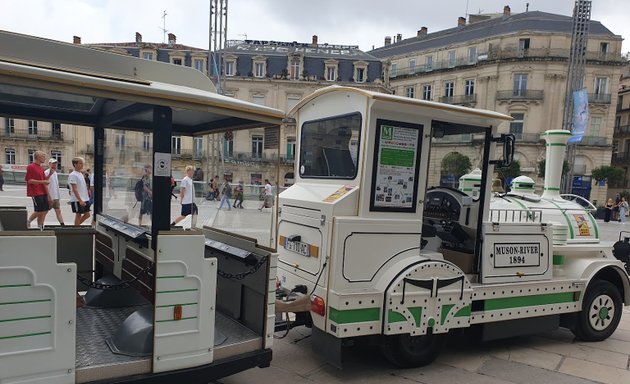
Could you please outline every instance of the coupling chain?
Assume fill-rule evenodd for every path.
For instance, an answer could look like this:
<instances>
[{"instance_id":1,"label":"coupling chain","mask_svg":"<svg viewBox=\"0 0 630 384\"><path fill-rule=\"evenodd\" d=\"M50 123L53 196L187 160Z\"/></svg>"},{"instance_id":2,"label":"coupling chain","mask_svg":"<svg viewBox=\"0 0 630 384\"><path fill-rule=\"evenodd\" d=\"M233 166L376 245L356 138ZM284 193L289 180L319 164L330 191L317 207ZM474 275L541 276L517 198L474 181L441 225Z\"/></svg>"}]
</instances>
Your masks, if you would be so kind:
<instances>
[{"instance_id":1,"label":"coupling chain","mask_svg":"<svg viewBox=\"0 0 630 384\"><path fill-rule=\"evenodd\" d=\"M94 282L77 274L77 278L80 282L89 287L100 290L120 290L128 288L136 281L154 267L153 262L145 268L139 272L136 276L129 280L121 281L120 283L112 284L106 284L102 283Z\"/></svg>"},{"instance_id":2,"label":"coupling chain","mask_svg":"<svg viewBox=\"0 0 630 384\"><path fill-rule=\"evenodd\" d=\"M250 270L241 273L235 274L224 272L220 270L217 270L217 274L222 277L229 279L236 280L241 280L250 275L258 271L261 267L267 260L267 256L263 256Z\"/></svg>"}]
</instances>

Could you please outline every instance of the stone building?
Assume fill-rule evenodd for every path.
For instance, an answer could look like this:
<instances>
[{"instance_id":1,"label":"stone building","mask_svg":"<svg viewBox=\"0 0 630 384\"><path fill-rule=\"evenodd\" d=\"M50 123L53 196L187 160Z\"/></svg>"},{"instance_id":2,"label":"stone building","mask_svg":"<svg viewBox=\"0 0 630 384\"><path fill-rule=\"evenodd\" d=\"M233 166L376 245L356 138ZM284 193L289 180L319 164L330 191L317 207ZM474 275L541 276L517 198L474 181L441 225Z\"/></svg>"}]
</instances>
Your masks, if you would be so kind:
<instances>
[{"instance_id":1,"label":"stone building","mask_svg":"<svg viewBox=\"0 0 630 384\"><path fill-rule=\"evenodd\" d=\"M625 178L619 183L612 183L609 187L608 196L612 197L617 193L624 191L630 191L630 72L627 67L625 73L621 78L616 109L616 114L612 147L612 160L611 165L625 170Z\"/></svg>"},{"instance_id":2,"label":"stone building","mask_svg":"<svg viewBox=\"0 0 630 384\"><path fill-rule=\"evenodd\" d=\"M517 152L515 158L520 162L522 174L538 179L537 187L542 188L542 180L537 177L538 164L543 158L545 151L540 141L540 133L549 129L562 129L572 26L572 17L536 11L513 14L507 5L501 14L471 15L468 20L460 16L455 27L431 33L423 26L414 37L405 39L398 35L393 43L387 37L384 46L367 52L384 60L386 78L395 94L435 101L497 111L510 115L515 119L499 128L501 132L515 134L517 138ZM598 21L591 21L587 48L584 86L587 90L590 116L585 136L577 146L573 172L573 192L601 203L606 196L606 187L593 186L590 171L596 167L610 164L617 98L610 95L617 90L622 67L626 63L621 54L622 37L613 33ZM479 157L474 138L462 137L454 142L442 144L442 155L457 151L469 156L474 164ZM435 164L434 183L440 179L440 164Z\"/></svg>"}]
</instances>

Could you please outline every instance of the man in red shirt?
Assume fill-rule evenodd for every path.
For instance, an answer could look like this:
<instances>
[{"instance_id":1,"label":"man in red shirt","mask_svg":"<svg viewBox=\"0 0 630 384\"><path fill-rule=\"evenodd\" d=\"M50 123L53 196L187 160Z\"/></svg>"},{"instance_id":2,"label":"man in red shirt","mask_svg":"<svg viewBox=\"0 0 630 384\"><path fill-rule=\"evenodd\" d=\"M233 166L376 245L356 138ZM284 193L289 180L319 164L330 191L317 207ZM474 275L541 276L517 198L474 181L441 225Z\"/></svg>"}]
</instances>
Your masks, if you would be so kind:
<instances>
[{"instance_id":1,"label":"man in red shirt","mask_svg":"<svg viewBox=\"0 0 630 384\"><path fill-rule=\"evenodd\" d=\"M34 211L28 220L28 226L29 228L31 223L36 217L38 226L41 230L43 228L45 217L50 208L50 204L47 186L50 182L45 176L44 170L42 166L46 159L46 154L40 151L36 151L33 156L34 161L27 166L25 179L27 188L27 196L32 198L34 206Z\"/></svg>"}]
</instances>

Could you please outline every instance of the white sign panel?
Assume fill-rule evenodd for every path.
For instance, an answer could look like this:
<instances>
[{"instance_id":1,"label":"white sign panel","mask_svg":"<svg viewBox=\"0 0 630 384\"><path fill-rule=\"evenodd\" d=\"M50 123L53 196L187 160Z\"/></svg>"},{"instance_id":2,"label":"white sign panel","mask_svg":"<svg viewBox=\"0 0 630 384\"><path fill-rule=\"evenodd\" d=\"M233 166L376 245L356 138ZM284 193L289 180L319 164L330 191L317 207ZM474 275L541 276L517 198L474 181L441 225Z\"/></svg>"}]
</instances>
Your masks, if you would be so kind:
<instances>
[{"instance_id":1,"label":"white sign panel","mask_svg":"<svg viewBox=\"0 0 630 384\"><path fill-rule=\"evenodd\" d=\"M494 243L494 267L497 268L515 267L524 266L540 266L541 250L540 243Z\"/></svg>"},{"instance_id":2,"label":"white sign panel","mask_svg":"<svg viewBox=\"0 0 630 384\"><path fill-rule=\"evenodd\" d=\"M162 153L156 152L154 155L154 168L153 166L155 176L159 176L170 177L171 173L171 153Z\"/></svg>"}]
</instances>

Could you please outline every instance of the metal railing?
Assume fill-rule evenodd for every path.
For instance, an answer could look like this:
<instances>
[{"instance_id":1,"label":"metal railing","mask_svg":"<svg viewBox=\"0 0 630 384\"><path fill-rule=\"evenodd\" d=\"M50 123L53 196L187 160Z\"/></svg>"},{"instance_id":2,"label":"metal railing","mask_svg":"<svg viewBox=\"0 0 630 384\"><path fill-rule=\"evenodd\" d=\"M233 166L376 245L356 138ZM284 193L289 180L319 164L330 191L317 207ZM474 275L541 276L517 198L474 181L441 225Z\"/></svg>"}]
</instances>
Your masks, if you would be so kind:
<instances>
[{"instance_id":1,"label":"metal railing","mask_svg":"<svg viewBox=\"0 0 630 384\"><path fill-rule=\"evenodd\" d=\"M545 139L541 139L541 134L539 133L514 133L517 143L536 143L536 144L544 140Z\"/></svg>"},{"instance_id":2,"label":"metal railing","mask_svg":"<svg viewBox=\"0 0 630 384\"><path fill-rule=\"evenodd\" d=\"M462 104L471 104L476 103L476 94L471 94L473 95L466 95L448 96L444 96L440 97L440 102L444 103L457 105Z\"/></svg>"},{"instance_id":3,"label":"metal railing","mask_svg":"<svg viewBox=\"0 0 630 384\"><path fill-rule=\"evenodd\" d=\"M630 162L630 152L613 152L612 157L612 161L621 162Z\"/></svg>"},{"instance_id":4,"label":"metal railing","mask_svg":"<svg viewBox=\"0 0 630 384\"><path fill-rule=\"evenodd\" d=\"M588 101L589 103L598 104L610 104L611 102L611 94L592 93L588 93Z\"/></svg>"},{"instance_id":5,"label":"metal railing","mask_svg":"<svg viewBox=\"0 0 630 384\"><path fill-rule=\"evenodd\" d=\"M490 222L529 222L538 223L542 222L542 210L530 210L508 209L490 209Z\"/></svg>"},{"instance_id":6,"label":"metal railing","mask_svg":"<svg viewBox=\"0 0 630 384\"><path fill-rule=\"evenodd\" d=\"M583 136L581 140L577 145L582 146L607 146L609 145L609 141L607 137L595 136Z\"/></svg>"},{"instance_id":7,"label":"metal railing","mask_svg":"<svg viewBox=\"0 0 630 384\"><path fill-rule=\"evenodd\" d=\"M496 96L496 100L543 100L543 90L522 90L519 89L515 90L509 90L497 91Z\"/></svg>"},{"instance_id":8,"label":"metal railing","mask_svg":"<svg viewBox=\"0 0 630 384\"><path fill-rule=\"evenodd\" d=\"M616 126L614 129L614 134L630 134L630 125L623 125L619 126Z\"/></svg>"},{"instance_id":9,"label":"metal railing","mask_svg":"<svg viewBox=\"0 0 630 384\"><path fill-rule=\"evenodd\" d=\"M42 130L38 130L37 133L33 133L27 129L4 129L0 131L0 137L4 137L24 139L41 140L48 140L63 141L64 137L63 132L58 131L54 132Z\"/></svg>"}]
</instances>

